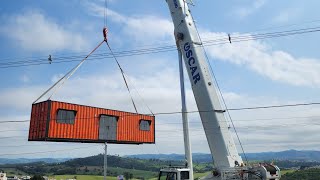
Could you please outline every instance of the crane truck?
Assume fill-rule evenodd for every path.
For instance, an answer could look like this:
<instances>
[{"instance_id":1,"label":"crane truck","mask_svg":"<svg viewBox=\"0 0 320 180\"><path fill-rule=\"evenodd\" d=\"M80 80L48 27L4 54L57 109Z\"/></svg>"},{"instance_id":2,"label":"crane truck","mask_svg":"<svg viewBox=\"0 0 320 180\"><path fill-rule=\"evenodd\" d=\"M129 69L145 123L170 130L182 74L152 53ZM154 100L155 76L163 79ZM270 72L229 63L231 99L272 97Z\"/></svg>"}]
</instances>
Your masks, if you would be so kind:
<instances>
[{"instance_id":1,"label":"crane truck","mask_svg":"<svg viewBox=\"0 0 320 180\"><path fill-rule=\"evenodd\" d=\"M219 97L218 90L215 84L212 73L210 71L210 67L206 59L205 51L202 47L202 43L186 0L166 0L168 5L174 26L174 33L176 40L177 47L179 51L179 57L182 56L190 81L195 99L212 157L214 160L214 168L210 174L202 179L213 180L279 180L281 176L280 170L276 165L263 163L254 166L250 166L244 163L241 156L239 155L229 127L227 122L226 111L220 102ZM159 175L159 180L182 180L193 179L191 151L189 141L188 124L186 120L186 109L184 97L184 85L180 82L182 95L182 112L184 131L184 139L187 163L185 167L169 167L161 169ZM183 81L183 75L182 58L180 58L180 80Z\"/></svg>"}]
</instances>

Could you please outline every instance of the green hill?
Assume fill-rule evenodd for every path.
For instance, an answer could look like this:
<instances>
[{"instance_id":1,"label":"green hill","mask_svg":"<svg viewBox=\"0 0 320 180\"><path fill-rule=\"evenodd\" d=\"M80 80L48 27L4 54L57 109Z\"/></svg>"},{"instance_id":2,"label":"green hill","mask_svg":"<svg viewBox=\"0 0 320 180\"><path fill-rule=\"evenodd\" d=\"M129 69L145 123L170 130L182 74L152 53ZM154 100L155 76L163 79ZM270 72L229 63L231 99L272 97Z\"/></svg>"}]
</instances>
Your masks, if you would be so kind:
<instances>
[{"instance_id":1,"label":"green hill","mask_svg":"<svg viewBox=\"0 0 320 180\"><path fill-rule=\"evenodd\" d=\"M10 174L25 175L41 175L62 177L61 175L75 176L77 175L89 175L93 177L103 176L103 162L104 156L101 154L84 158L80 158L74 159L59 163L51 163L41 162L18 164L14 164L0 165L0 170L13 172ZM180 161L165 161L154 159L142 160L142 159L122 157L116 156L108 156L108 167L107 172L109 176L114 176L128 174L135 178L144 179L148 179L156 177L160 168L164 166L172 165L176 166L184 164ZM78 176L83 177L85 176Z\"/></svg>"},{"instance_id":2,"label":"green hill","mask_svg":"<svg viewBox=\"0 0 320 180\"><path fill-rule=\"evenodd\" d=\"M320 178L320 169L312 168L313 169L301 170L296 171L289 173L288 173L282 176L281 180L319 180Z\"/></svg>"}]
</instances>

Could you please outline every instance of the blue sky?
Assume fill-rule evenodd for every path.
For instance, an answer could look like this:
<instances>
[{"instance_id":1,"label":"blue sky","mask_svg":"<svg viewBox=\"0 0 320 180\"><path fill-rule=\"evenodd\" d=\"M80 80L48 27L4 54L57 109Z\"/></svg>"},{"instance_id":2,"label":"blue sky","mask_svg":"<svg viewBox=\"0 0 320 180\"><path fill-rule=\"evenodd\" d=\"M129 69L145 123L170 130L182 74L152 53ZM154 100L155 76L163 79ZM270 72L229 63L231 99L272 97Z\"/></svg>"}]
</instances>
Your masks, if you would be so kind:
<instances>
[{"instance_id":1,"label":"blue sky","mask_svg":"<svg viewBox=\"0 0 320 180\"><path fill-rule=\"evenodd\" d=\"M77 62L57 63L60 57L80 56L75 60L80 60L102 40L102 30L104 23L104 0L43 1L24 0L22 1L0 1L0 46L1 50L0 59L2 63L30 60L33 61L46 60L50 53L53 58L53 64L46 64L13 68L1 68L0 73L0 121L11 120L26 120L30 118L31 103L60 77L77 64ZM318 49L319 32L301 35L206 47L212 66L226 100L228 107L239 107L310 102L319 102L320 74L320 55ZM227 38L228 32L233 36L297 29L320 26L320 19L316 12L320 2L311 0L307 3L297 0L285 1L263 0L232 0L228 1L194 0L195 6L191 8L202 38L206 39ZM317 141L320 137L318 130L319 106L236 112L231 112L246 152L276 151L290 149L319 149L320 145ZM115 52L127 50L167 46L174 45L173 36L173 27L165 0L152 1L142 0L131 1L117 0L108 0L107 21L109 32L109 42ZM129 78L129 85L135 88L154 112L171 112L180 110L178 67L177 54L174 50L169 52L134 56L120 57L119 61ZM56 95L53 99L120 110L134 111L120 73L113 59L96 59L87 61ZM62 151L38 154L39 157L77 157L103 153L102 145L82 144L26 142L29 123L0 124L0 137L23 136L19 139L0 139L0 143L5 146L26 145L22 150L12 147L0 148L0 154L21 153L69 149L85 147L85 150ZM128 146L124 145L110 145L110 154L164 153L183 153L181 117L177 115L157 116L157 145ZM194 114L189 116L191 123L191 139L194 152L209 152L198 115ZM196 109L189 83L187 83L188 107L191 111ZM134 89L133 94L141 113L149 113ZM95 53L109 53L104 45ZM6 155L2 157L34 157L27 155Z\"/></svg>"}]
</instances>

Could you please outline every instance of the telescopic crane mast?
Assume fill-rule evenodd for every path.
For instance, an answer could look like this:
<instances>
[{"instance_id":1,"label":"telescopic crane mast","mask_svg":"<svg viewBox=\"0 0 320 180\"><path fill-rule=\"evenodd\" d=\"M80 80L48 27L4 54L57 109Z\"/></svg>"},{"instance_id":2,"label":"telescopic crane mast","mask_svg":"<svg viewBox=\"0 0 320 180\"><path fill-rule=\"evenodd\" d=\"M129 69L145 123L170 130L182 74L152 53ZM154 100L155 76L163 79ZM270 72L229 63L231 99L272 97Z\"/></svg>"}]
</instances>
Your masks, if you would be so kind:
<instances>
[{"instance_id":1,"label":"telescopic crane mast","mask_svg":"<svg viewBox=\"0 0 320 180\"><path fill-rule=\"evenodd\" d=\"M228 128L227 120L224 115L224 111L219 101L219 97L214 85L214 81L210 72L209 66L206 60L204 49L199 47L202 45L195 26L194 22L187 5L183 0L168 0L167 2L169 6L175 29L175 36L180 47L184 58L184 62L191 82L192 88L207 139L211 153L214 157L217 168L223 168L236 167L234 165L244 163L238 153L234 141Z\"/></svg>"},{"instance_id":2,"label":"telescopic crane mast","mask_svg":"<svg viewBox=\"0 0 320 180\"><path fill-rule=\"evenodd\" d=\"M214 163L216 169L212 174L205 178L215 180L215 179L224 180L230 179L253 180L259 179L268 180L276 180L280 179L280 171L278 167L270 164L260 164L259 166L249 167L244 164L242 159L239 155L229 127L227 121L224 110L219 100L219 95L215 85L214 80L210 71L210 67L206 59L206 55L199 36L193 19L186 0L166 0L170 11L174 26L175 32L174 34L176 39L178 48L181 52L183 56L184 62L190 81L202 123ZM184 169L178 168L174 169L173 167L160 170L159 179L162 179L162 174L167 174L166 179L173 179L177 180L190 179L186 176L186 171L191 169L193 167L188 167Z\"/></svg>"}]
</instances>

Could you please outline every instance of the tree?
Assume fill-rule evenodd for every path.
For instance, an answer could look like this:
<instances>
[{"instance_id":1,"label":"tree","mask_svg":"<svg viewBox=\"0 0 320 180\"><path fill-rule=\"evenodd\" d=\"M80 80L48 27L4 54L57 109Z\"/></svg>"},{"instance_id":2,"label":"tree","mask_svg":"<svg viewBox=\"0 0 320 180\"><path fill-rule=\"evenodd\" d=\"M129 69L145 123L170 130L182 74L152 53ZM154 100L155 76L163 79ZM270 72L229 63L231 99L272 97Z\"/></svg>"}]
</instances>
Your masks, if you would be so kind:
<instances>
[{"instance_id":1,"label":"tree","mask_svg":"<svg viewBox=\"0 0 320 180\"><path fill-rule=\"evenodd\" d=\"M133 179L133 174L131 172L129 175L129 179Z\"/></svg>"},{"instance_id":2,"label":"tree","mask_svg":"<svg viewBox=\"0 0 320 180\"><path fill-rule=\"evenodd\" d=\"M124 176L126 180L128 180L130 177L130 173L126 172L124 172Z\"/></svg>"},{"instance_id":3,"label":"tree","mask_svg":"<svg viewBox=\"0 0 320 180\"><path fill-rule=\"evenodd\" d=\"M45 180L42 176L38 175L34 175L30 180Z\"/></svg>"}]
</instances>

